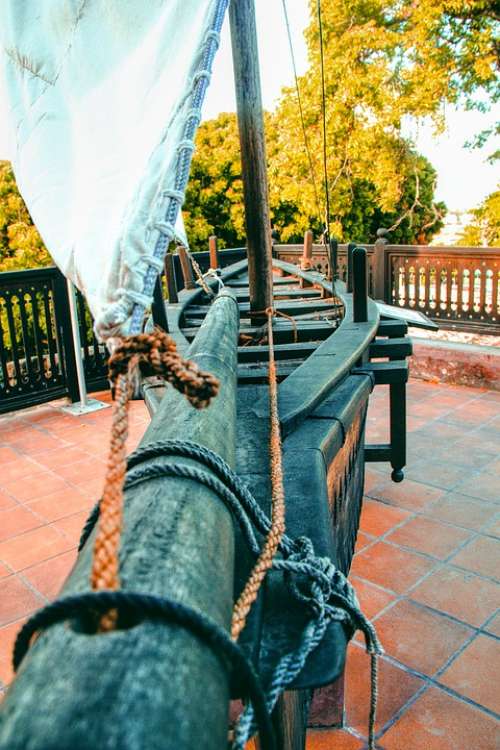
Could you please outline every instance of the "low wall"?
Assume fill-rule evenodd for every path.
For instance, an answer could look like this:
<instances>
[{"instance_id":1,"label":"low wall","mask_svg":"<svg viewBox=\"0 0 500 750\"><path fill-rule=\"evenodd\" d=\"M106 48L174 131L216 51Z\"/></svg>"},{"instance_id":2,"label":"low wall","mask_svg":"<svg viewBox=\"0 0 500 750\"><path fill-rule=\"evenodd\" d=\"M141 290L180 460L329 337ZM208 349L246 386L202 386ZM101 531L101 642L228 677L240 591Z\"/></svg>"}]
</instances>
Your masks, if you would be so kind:
<instances>
[{"instance_id":1,"label":"low wall","mask_svg":"<svg viewBox=\"0 0 500 750\"><path fill-rule=\"evenodd\" d=\"M477 387L482 387L500 391L500 348L489 346L484 346L418 338L413 338L413 355L410 359L410 376L434 382L438 382Z\"/></svg>"}]
</instances>

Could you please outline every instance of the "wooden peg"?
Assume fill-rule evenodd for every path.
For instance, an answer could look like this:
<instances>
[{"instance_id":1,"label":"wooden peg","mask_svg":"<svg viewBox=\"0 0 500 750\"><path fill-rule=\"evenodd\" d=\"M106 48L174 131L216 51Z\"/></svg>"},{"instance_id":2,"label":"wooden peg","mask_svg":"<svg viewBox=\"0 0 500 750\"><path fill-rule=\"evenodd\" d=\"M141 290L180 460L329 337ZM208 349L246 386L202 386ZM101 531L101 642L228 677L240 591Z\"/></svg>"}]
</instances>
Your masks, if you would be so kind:
<instances>
[{"instance_id":1,"label":"wooden peg","mask_svg":"<svg viewBox=\"0 0 500 750\"><path fill-rule=\"evenodd\" d=\"M177 251L180 259L181 267L184 283L184 288L189 290L195 288L194 278L191 263L189 258L185 247L179 246Z\"/></svg>"},{"instance_id":2,"label":"wooden peg","mask_svg":"<svg viewBox=\"0 0 500 750\"><path fill-rule=\"evenodd\" d=\"M311 230L307 230L304 235L303 254L301 259L300 268L303 270L310 270L312 267L312 256L313 238L313 234Z\"/></svg>"},{"instance_id":3,"label":"wooden peg","mask_svg":"<svg viewBox=\"0 0 500 750\"><path fill-rule=\"evenodd\" d=\"M209 236L209 250L210 268L215 270L220 268L220 263L218 253L217 237L214 235Z\"/></svg>"}]
</instances>

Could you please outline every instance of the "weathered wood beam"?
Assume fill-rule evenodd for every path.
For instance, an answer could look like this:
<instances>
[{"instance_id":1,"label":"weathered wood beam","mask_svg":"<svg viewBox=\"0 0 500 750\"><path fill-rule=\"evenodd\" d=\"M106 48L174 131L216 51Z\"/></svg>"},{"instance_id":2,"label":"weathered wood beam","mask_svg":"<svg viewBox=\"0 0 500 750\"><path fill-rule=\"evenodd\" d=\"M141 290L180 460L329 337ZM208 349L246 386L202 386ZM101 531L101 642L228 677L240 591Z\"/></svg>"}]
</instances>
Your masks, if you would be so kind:
<instances>
[{"instance_id":1,"label":"weathered wood beam","mask_svg":"<svg viewBox=\"0 0 500 750\"><path fill-rule=\"evenodd\" d=\"M256 311L263 311L272 304L272 248L268 193L264 130L262 107L254 4L253 0L232 0L229 11L238 119L240 139L249 271L251 310Z\"/></svg>"},{"instance_id":2,"label":"weathered wood beam","mask_svg":"<svg viewBox=\"0 0 500 750\"><path fill-rule=\"evenodd\" d=\"M189 750L200 747L217 750L226 747L229 690L227 669L208 647L183 628L146 620L129 629L95 635L83 634L70 623L52 626L35 641L0 709L0 747L11 750L94 750L101 747L110 750ZM123 589L169 597L201 610L225 628L229 625L233 599L234 540L232 519L224 504L212 491L195 481L160 477L127 490L121 550L121 576ZM169 387L143 439L142 446L158 439L179 438L197 441L218 453L234 467L236 418L236 360L239 312L230 292L225 290L215 301L190 350L190 357L221 380L220 394L207 410L197 411L180 395ZM64 594L87 591L94 535L90 536L65 586Z\"/></svg>"}]
</instances>

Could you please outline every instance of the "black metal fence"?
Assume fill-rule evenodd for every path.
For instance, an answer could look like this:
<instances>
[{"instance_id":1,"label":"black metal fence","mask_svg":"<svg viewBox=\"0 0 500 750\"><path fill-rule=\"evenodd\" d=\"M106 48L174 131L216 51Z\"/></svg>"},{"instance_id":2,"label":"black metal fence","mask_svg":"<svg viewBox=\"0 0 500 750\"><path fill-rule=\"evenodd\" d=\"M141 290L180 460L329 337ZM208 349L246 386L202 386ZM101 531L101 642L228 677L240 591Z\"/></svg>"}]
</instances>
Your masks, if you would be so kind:
<instances>
[{"instance_id":1,"label":"black metal fence","mask_svg":"<svg viewBox=\"0 0 500 750\"><path fill-rule=\"evenodd\" d=\"M79 399L76 373L75 354L71 328L66 280L58 268L51 267L41 269L0 273L0 413L31 406L64 396L69 396L73 402ZM90 392L106 388L106 348L97 342L93 332L92 319L82 296L77 293L77 302L83 361L87 387Z\"/></svg>"},{"instance_id":2,"label":"black metal fence","mask_svg":"<svg viewBox=\"0 0 500 750\"><path fill-rule=\"evenodd\" d=\"M65 396L75 402L79 399L75 353L72 335L66 279L56 267L0 273L0 414L32 406ZM106 347L98 342L93 331L93 320L83 296L77 291L77 305L82 357L88 393L107 388ZM245 256L244 248L220 251L221 266L225 267ZM185 287L178 255L173 255L173 266L175 282L178 291ZM195 254L202 271L208 270L210 262L208 251ZM163 303L159 298L155 305Z\"/></svg>"}]
</instances>

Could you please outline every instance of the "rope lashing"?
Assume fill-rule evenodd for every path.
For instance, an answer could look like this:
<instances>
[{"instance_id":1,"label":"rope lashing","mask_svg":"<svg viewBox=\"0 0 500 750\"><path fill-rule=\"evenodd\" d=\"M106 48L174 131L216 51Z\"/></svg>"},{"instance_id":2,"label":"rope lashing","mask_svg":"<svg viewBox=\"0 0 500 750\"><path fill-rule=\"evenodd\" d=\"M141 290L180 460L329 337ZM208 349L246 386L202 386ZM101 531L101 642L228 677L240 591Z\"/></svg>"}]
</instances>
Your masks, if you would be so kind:
<instances>
[{"instance_id":1,"label":"rope lashing","mask_svg":"<svg viewBox=\"0 0 500 750\"><path fill-rule=\"evenodd\" d=\"M337 620L364 634L367 650L372 660L372 693L370 713L370 737L375 736L373 731L377 696L376 675L376 657L382 650L373 627L360 611L354 590L346 578L329 559L316 557L311 540L303 536L294 541L284 532L279 543L280 556L273 559L272 569L283 573L287 580L290 596L310 613L310 619L295 649L281 658L266 689L268 710L272 710L280 693L299 675L309 655L320 643L330 622ZM214 491L229 509L239 526L249 548L257 559L260 549L256 535L267 536L271 527L271 522L246 486L222 458L202 445L190 441L167 440L151 443L132 453L129 458L125 489L154 478L173 476L200 482ZM253 710L247 707L242 715L235 734L235 750L242 747L255 728ZM83 531L79 549L85 545L99 516L99 504L91 512ZM200 467L185 464L171 459L185 458L197 461ZM150 459L164 459L152 464L142 465ZM211 473L204 471L205 466Z\"/></svg>"},{"instance_id":2,"label":"rope lashing","mask_svg":"<svg viewBox=\"0 0 500 750\"><path fill-rule=\"evenodd\" d=\"M214 651L226 667L228 661L234 675L238 680L238 684L244 691L244 696L249 699L257 717L258 729L263 750L274 750L275 746L273 730L264 695L258 678L251 663L247 660L240 647L231 640L226 631L215 622L199 611L176 601L166 598L138 593L119 591L101 591L65 597L46 606L29 619L21 629L15 643L13 657L14 671L17 671L29 648L35 634L51 626L71 619L88 618L89 613L102 618L110 611L117 611L121 617L132 618L139 621L148 620L155 620L167 623L174 623L190 631Z\"/></svg>"},{"instance_id":3,"label":"rope lashing","mask_svg":"<svg viewBox=\"0 0 500 750\"><path fill-rule=\"evenodd\" d=\"M285 530L285 498L283 480L282 451L278 407L278 394L272 323L274 310L269 307L266 311L267 318L269 353L269 392L270 438L269 446L270 460L271 494L271 527L257 561L243 590L234 606L231 629L232 639L237 640L245 624L252 605L257 598L258 593L267 573L271 568Z\"/></svg>"},{"instance_id":4,"label":"rope lashing","mask_svg":"<svg viewBox=\"0 0 500 750\"><path fill-rule=\"evenodd\" d=\"M116 399L111 430L111 441L102 500L100 505L99 526L95 541L90 579L92 590L116 590L120 588L119 569L119 548L122 524L123 488L126 470L126 443L128 432L128 405L132 394L134 381L140 376L161 376L188 399L196 409L206 408L218 391L218 381L209 373L201 371L195 363L182 358L176 349L175 342L164 332L157 330L150 334L140 334L123 339L109 358L109 379L115 386ZM101 630L110 630L116 625L116 612L108 612L101 622Z\"/></svg>"}]
</instances>

